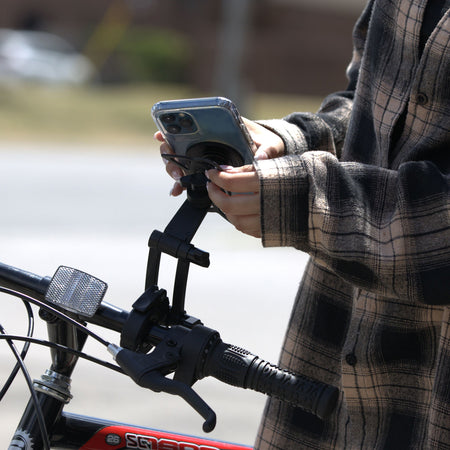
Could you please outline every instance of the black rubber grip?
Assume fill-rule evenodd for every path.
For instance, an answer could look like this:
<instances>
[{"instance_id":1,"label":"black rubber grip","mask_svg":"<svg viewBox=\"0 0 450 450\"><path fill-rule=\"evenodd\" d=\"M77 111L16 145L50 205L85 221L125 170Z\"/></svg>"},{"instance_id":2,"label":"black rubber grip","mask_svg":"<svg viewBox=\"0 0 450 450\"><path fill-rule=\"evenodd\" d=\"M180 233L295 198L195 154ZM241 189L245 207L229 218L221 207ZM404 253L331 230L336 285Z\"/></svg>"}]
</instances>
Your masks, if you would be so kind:
<instances>
[{"instance_id":1,"label":"black rubber grip","mask_svg":"<svg viewBox=\"0 0 450 450\"><path fill-rule=\"evenodd\" d=\"M257 391L279 399L301 408L323 419L329 416L335 407L339 396L339 391L336 387L299 375L294 374L269 363L241 348L220 342L213 350L205 366L204 374L212 376L228 384Z\"/></svg>"}]
</instances>

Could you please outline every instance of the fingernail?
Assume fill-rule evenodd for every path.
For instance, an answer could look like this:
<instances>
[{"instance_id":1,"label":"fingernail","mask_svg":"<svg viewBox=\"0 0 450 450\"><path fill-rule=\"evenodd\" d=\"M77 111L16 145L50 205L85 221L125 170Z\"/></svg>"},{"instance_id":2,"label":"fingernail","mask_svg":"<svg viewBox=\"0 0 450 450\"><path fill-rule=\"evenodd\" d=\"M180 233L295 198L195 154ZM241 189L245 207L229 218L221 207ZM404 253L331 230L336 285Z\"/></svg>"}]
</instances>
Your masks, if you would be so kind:
<instances>
[{"instance_id":1,"label":"fingernail","mask_svg":"<svg viewBox=\"0 0 450 450\"><path fill-rule=\"evenodd\" d=\"M220 168L224 171L230 170L235 168L234 167L229 165L220 165Z\"/></svg>"},{"instance_id":2,"label":"fingernail","mask_svg":"<svg viewBox=\"0 0 450 450\"><path fill-rule=\"evenodd\" d=\"M257 160L264 160L268 159L266 152L262 151L257 151L254 156L254 159Z\"/></svg>"},{"instance_id":3,"label":"fingernail","mask_svg":"<svg viewBox=\"0 0 450 450\"><path fill-rule=\"evenodd\" d=\"M171 170L171 175L173 179L178 180L182 177L182 175L179 170L173 170L172 172Z\"/></svg>"},{"instance_id":4,"label":"fingernail","mask_svg":"<svg viewBox=\"0 0 450 450\"><path fill-rule=\"evenodd\" d=\"M177 185L181 185L181 182L177 180L173 185L169 193L170 196L174 196L173 195L174 190Z\"/></svg>"}]
</instances>

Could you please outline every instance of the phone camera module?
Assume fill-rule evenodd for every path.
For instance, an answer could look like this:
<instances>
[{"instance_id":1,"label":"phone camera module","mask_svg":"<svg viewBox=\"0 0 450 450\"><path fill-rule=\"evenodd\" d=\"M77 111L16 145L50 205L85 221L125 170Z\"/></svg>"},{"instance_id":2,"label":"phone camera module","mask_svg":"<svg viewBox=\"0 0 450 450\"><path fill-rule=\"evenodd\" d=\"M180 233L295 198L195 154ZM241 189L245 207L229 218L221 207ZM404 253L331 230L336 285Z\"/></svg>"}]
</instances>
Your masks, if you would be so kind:
<instances>
[{"instance_id":1,"label":"phone camera module","mask_svg":"<svg viewBox=\"0 0 450 450\"><path fill-rule=\"evenodd\" d=\"M190 116L186 115L180 115L180 120L179 122L182 128L188 129L192 129L194 125L193 119Z\"/></svg>"},{"instance_id":2,"label":"phone camera module","mask_svg":"<svg viewBox=\"0 0 450 450\"><path fill-rule=\"evenodd\" d=\"M160 116L160 121L168 133L173 134L194 133L197 129L193 118L189 114L182 112L176 112L174 113L165 113Z\"/></svg>"},{"instance_id":3,"label":"phone camera module","mask_svg":"<svg viewBox=\"0 0 450 450\"><path fill-rule=\"evenodd\" d=\"M177 118L175 114L165 114L161 116L161 121L165 124L172 124L176 122L177 120Z\"/></svg>"},{"instance_id":4,"label":"phone camera module","mask_svg":"<svg viewBox=\"0 0 450 450\"><path fill-rule=\"evenodd\" d=\"M166 128L167 131L172 134L179 134L181 131L181 127L179 125L175 124L169 124L171 125L167 125Z\"/></svg>"}]
</instances>

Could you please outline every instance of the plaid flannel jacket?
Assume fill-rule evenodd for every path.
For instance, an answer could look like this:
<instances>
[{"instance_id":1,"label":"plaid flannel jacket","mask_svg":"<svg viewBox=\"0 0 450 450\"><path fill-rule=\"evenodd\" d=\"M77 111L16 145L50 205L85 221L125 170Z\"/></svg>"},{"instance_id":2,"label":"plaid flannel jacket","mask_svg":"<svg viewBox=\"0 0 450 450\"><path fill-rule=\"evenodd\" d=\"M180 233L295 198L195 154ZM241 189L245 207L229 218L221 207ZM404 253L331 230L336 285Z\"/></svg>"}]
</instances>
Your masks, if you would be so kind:
<instances>
[{"instance_id":1,"label":"plaid flannel jacket","mask_svg":"<svg viewBox=\"0 0 450 450\"><path fill-rule=\"evenodd\" d=\"M285 119L261 122L282 137L286 146L286 156L256 163L261 182L263 245L268 246L292 246L312 255L295 301L280 360L282 367L340 387L342 393L336 412L327 420L322 421L300 409L274 399L268 401L256 443L258 449L407 449L450 448L450 208L449 203L450 138L450 4L446 2L442 18L428 39L421 55L417 47L426 0L374 0L369 2L354 29L354 54L348 70L349 89L326 98L317 114L293 113Z\"/></svg>"}]
</instances>

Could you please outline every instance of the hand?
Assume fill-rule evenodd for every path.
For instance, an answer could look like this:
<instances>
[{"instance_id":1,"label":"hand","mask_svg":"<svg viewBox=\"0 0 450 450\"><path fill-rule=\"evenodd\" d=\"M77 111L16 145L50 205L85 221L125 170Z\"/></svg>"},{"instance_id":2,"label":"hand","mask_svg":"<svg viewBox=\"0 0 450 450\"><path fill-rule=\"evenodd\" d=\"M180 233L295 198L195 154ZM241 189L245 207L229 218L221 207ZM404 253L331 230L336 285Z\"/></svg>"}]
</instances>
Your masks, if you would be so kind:
<instances>
[{"instance_id":1,"label":"hand","mask_svg":"<svg viewBox=\"0 0 450 450\"><path fill-rule=\"evenodd\" d=\"M170 162L163 158L166 168L167 173L175 180L175 182L169 194L173 196L178 196L182 193L184 189L180 183L180 178L184 175L182 169L172 162ZM168 145L160 131L159 131L154 134L155 139L161 142L160 149L160 153L163 154L165 153L174 154L174 152L170 146Z\"/></svg>"},{"instance_id":2,"label":"hand","mask_svg":"<svg viewBox=\"0 0 450 450\"><path fill-rule=\"evenodd\" d=\"M229 166L225 170L221 171L213 169L207 171L206 175L210 181L207 185L208 194L211 200L218 208L224 212L228 220L240 231L246 234L256 237L261 237L260 213L260 191L259 178L252 164L234 168Z\"/></svg>"},{"instance_id":3,"label":"hand","mask_svg":"<svg viewBox=\"0 0 450 450\"><path fill-rule=\"evenodd\" d=\"M269 159L278 157L284 154L285 149L283 140L276 134L263 126L253 121L243 118L243 120L256 146L255 155L255 159ZM171 195L176 196L180 195L184 189L179 182L180 178L184 175L180 167L175 164L164 159L167 173L176 181L171 191ZM160 153L174 153L170 146L165 141L162 134L159 130L154 136L161 143L160 148Z\"/></svg>"},{"instance_id":4,"label":"hand","mask_svg":"<svg viewBox=\"0 0 450 450\"><path fill-rule=\"evenodd\" d=\"M244 123L248 130L256 146L255 159L259 160L264 159L270 159L279 157L283 155L285 151L284 143L280 136L263 126L253 121L243 118Z\"/></svg>"}]
</instances>

